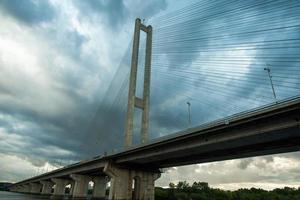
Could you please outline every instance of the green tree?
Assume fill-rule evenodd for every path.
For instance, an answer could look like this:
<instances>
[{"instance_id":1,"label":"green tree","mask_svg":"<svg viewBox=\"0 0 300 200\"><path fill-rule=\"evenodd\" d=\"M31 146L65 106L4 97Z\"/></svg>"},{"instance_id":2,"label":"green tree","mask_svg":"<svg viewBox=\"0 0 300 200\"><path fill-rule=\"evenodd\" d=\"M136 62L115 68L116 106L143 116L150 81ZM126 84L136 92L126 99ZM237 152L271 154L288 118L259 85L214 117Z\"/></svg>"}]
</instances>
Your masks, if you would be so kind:
<instances>
[{"instance_id":1,"label":"green tree","mask_svg":"<svg viewBox=\"0 0 300 200\"><path fill-rule=\"evenodd\" d=\"M188 183L185 181L182 182L181 180L180 182L178 182L177 186L176 186L178 190L187 191L189 187L189 183Z\"/></svg>"},{"instance_id":2,"label":"green tree","mask_svg":"<svg viewBox=\"0 0 300 200\"><path fill-rule=\"evenodd\" d=\"M204 182L194 182L192 185L192 190L194 191L201 190L205 190L205 191L209 190L209 186L208 183Z\"/></svg>"},{"instance_id":3,"label":"green tree","mask_svg":"<svg viewBox=\"0 0 300 200\"><path fill-rule=\"evenodd\" d=\"M170 184L169 182L169 186L168 197L170 199L176 199L175 196L175 189L176 185L175 184L171 182Z\"/></svg>"},{"instance_id":4,"label":"green tree","mask_svg":"<svg viewBox=\"0 0 300 200\"><path fill-rule=\"evenodd\" d=\"M185 181L180 181L175 187L175 183L170 183L168 188L156 188L155 197L156 200L300 200L300 187L299 189L287 187L279 189L275 189L271 191L267 191L262 189L253 188L247 189L241 189L234 191L226 191L219 189L209 188L208 183L204 182L194 182L191 186Z\"/></svg>"},{"instance_id":5,"label":"green tree","mask_svg":"<svg viewBox=\"0 0 300 200\"><path fill-rule=\"evenodd\" d=\"M174 189L176 186L174 183L170 182L169 184L169 188Z\"/></svg>"}]
</instances>

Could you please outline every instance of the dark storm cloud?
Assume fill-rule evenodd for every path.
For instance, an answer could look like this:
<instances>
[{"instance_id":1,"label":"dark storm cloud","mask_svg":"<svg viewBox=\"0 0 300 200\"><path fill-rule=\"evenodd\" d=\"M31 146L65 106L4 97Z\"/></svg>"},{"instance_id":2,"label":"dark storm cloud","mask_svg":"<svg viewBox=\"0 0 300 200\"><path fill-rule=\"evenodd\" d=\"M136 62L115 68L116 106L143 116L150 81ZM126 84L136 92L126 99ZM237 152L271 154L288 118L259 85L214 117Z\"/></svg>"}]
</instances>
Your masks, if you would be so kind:
<instances>
[{"instance_id":1,"label":"dark storm cloud","mask_svg":"<svg viewBox=\"0 0 300 200\"><path fill-rule=\"evenodd\" d=\"M46 102L44 104L38 100L39 93L43 93L47 91L37 91L38 87L27 86L33 97L37 96L37 106L32 103L32 107L28 107L23 104L19 104L15 101L6 102L0 105L1 114L9 117L2 120L3 128L7 134L21 136L24 143L26 143L26 147L24 150L21 143L15 145L15 148L5 149L11 142L4 145L0 152L6 152L11 155L17 155L21 157L25 157L35 165L42 165L43 162L48 161L55 164L59 159L70 160L79 160L84 159L107 152L111 153L112 150L121 150L123 146L122 138L124 134L123 130L124 126L124 109L127 101L124 94L123 105L110 105L110 101L114 100L115 97L109 97L110 92L106 93L107 98L103 101L101 99L104 92L97 92L106 88L107 86L99 87L90 102L78 93L78 88L82 87L82 79L87 75L91 73L99 73L94 70L103 71L106 66L99 66L98 62L88 57L85 57L81 55L82 45L90 39L87 36L80 33L73 27L65 28L55 26L50 26L45 29L41 27L38 34L41 37L62 56L69 58L76 62L81 67L65 66L73 68L75 72L64 70L49 75L55 78L55 84L49 89L56 91L52 104L58 103L61 99L60 93L69 98L76 108L75 110L62 109L53 115L43 110L49 106ZM4 1L1 5L3 10L13 16L19 21L25 22L28 25L50 20L55 16L56 11L54 11L48 2L37 2L29 1L27 5L24 1L17 5L17 1ZM81 12L80 15L86 15L86 10L82 9L89 5L89 15L96 15L100 18L104 16L107 23L112 24L111 28L114 29L115 25L122 26L122 22L127 22L128 17L132 17L125 6L122 1L110 1L106 2L100 1L81 1L76 4ZM1 88L2 94L8 94L11 99L16 99L25 94L18 83L14 83L17 85L5 85ZM159 5L163 5L165 9L165 1L148 4L154 9L148 12L148 17L151 13L155 13L162 9ZM120 83L118 80L116 86L110 90L119 90ZM15 128L19 122L25 126L21 129ZM22 77L19 81L24 83L25 88L27 83ZM127 93L126 85L121 91ZM64 153L58 153L61 151L68 151L72 154ZM48 152L44 149L53 149L53 152ZM94 117L94 113L98 109L98 113ZM43 10L43 16L38 16L42 14L40 10ZM53 73L57 66L54 66ZM134 28L130 26L130 31ZM121 75L124 77L124 71ZM98 105L100 101L102 105ZM106 107L110 107L109 111Z\"/></svg>"},{"instance_id":2,"label":"dark storm cloud","mask_svg":"<svg viewBox=\"0 0 300 200\"><path fill-rule=\"evenodd\" d=\"M52 20L55 15L55 13L54 8L50 5L48 1L44 1L20 0L2 0L0 3L0 7L2 7L2 10L6 12L18 20L23 22L27 24L36 24L42 22L46 22Z\"/></svg>"},{"instance_id":3,"label":"dark storm cloud","mask_svg":"<svg viewBox=\"0 0 300 200\"><path fill-rule=\"evenodd\" d=\"M29 114L29 112L18 112L17 116L11 113L7 113L14 119L1 127L10 135L15 135L22 138L22 143L15 145L14 148L6 148L5 146L1 146L1 152L6 152L7 154L30 155L31 158L46 158L43 160L52 159L58 159L64 157L71 156L69 155L58 155L54 152L40 151L40 149L46 149L51 146L56 146L59 148L71 151L73 151L78 141L74 140L74 136L73 138L71 133L76 134L73 129L67 127L60 124L56 121L44 118L43 116ZM18 128L18 124L22 124L23 128ZM65 121L64 117L58 120ZM62 140L62 135L66 139ZM26 148L22 147L25 143ZM22 150L20 153L20 148Z\"/></svg>"},{"instance_id":4,"label":"dark storm cloud","mask_svg":"<svg viewBox=\"0 0 300 200\"><path fill-rule=\"evenodd\" d=\"M77 1L78 7L81 11L86 13L89 15L99 15L103 17L106 22L106 25L115 28L115 27L119 27L123 21L127 19L128 13L124 13L126 12L126 8L124 6L123 0L117 1L107 1L95 0L91 0L89 1Z\"/></svg>"},{"instance_id":5,"label":"dark storm cloud","mask_svg":"<svg viewBox=\"0 0 300 200\"><path fill-rule=\"evenodd\" d=\"M64 40L66 42L62 43L59 43L58 46L65 50L67 53L71 55L73 59L77 59L80 58L81 49L83 44L87 41L87 38L79 33L75 30L71 30L73 31L68 31L62 36L65 38L60 38L60 40Z\"/></svg>"},{"instance_id":6,"label":"dark storm cloud","mask_svg":"<svg viewBox=\"0 0 300 200\"><path fill-rule=\"evenodd\" d=\"M114 1L105 1L99 0L81 1L77 0L77 4L79 9L83 12L90 16L94 16L101 17L97 20L105 21L106 25L114 29L119 28L130 20L134 21L133 20L138 17L145 19L147 19L151 17L160 11L167 9L167 4L166 0L144 1L126 1L122 0Z\"/></svg>"},{"instance_id":7,"label":"dark storm cloud","mask_svg":"<svg viewBox=\"0 0 300 200\"><path fill-rule=\"evenodd\" d=\"M248 168L251 164L260 169L265 169L269 164L274 162L274 158L270 156L264 156L266 157L261 157L259 161L261 162L255 162L257 161L253 158L246 158L241 160L237 166L239 169L244 170Z\"/></svg>"},{"instance_id":8,"label":"dark storm cloud","mask_svg":"<svg viewBox=\"0 0 300 200\"><path fill-rule=\"evenodd\" d=\"M253 159L251 158L247 159L245 159L241 160L239 164L238 165L239 168L242 169L246 169L248 167L251 162L253 162Z\"/></svg>"}]
</instances>

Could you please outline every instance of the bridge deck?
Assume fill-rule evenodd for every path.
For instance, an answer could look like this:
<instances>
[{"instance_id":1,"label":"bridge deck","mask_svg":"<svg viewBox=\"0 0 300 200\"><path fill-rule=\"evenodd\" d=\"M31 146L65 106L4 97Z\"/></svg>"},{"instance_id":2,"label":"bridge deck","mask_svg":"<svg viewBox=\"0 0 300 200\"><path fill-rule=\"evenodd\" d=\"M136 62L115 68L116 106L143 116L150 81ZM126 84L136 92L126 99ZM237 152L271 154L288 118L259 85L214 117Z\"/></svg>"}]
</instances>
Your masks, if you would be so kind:
<instances>
[{"instance_id":1,"label":"bridge deck","mask_svg":"<svg viewBox=\"0 0 300 200\"><path fill-rule=\"evenodd\" d=\"M84 174L101 174L105 164L108 161L112 161L124 167L137 168L143 168L147 170L156 170L160 168L190 164L209 162L237 158L287 152L296 151L300 150L300 97L296 97L290 99L249 111L238 114L207 124L197 127L188 129L166 137L160 138L142 146L134 147L126 151L104 157L100 157L84 161L44 174L19 182L22 183L43 180L55 177L62 177L67 176L73 173Z\"/></svg>"},{"instance_id":2,"label":"bridge deck","mask_svg":"<svg viewBox=\"0 0 300 200\"><path fill-rule=\"evenodd\" d=\"M201 126L189 129L153 142L147 145L134 148L124 152L111 156L117 163L129 165L143 165L156 168L208 162L237 158L287 152L300 150L300 131L299 127L300 111L300 97L296 97L287 100L269 105L251 111L238 114Z\"/></svg>"}]
</instances>

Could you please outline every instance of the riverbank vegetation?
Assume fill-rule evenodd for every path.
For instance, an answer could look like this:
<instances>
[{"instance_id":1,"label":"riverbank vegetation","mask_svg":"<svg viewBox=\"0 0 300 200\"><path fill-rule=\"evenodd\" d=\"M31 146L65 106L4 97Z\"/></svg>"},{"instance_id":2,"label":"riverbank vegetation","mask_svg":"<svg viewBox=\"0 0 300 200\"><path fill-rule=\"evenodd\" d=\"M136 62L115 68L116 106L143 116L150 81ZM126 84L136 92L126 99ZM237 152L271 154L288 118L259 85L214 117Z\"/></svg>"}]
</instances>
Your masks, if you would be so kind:
<instances>
[{"instance_id":1,"label":"riverbank vegetation","mask_svg":"<svg viewBox=\"0 0 300 200\"><path fill-rule=\"evenodd\" d=\"M291 188L287 187L279 189L275 189L271 191L265 191L267 190L253 188L249 189L241 189L234 191L228 191L209 187L208 183L204 182L195 182L191 185L185 181L176 183L169 183L169 188L162 188L156 187L155 192L155 200L300 200L300 188Z\"/></svg>"}]
</instances>

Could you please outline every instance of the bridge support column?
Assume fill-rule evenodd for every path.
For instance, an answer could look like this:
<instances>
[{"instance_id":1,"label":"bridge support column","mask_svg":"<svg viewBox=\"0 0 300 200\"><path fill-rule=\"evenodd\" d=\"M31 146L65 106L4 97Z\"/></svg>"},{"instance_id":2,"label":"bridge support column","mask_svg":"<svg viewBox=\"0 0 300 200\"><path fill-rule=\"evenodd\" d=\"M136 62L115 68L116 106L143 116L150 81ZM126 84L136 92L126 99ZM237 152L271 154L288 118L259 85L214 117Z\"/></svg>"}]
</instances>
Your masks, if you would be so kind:
<instances>
[{"instance_id":1,"label":"bridge support column","mask_svg":"<svg viewBox=\"0 0 300 200\"><path fill-rule=\"evenodd\" d=\"M30 188L31 186L30 191L30 193L35 194L39 194L41 189L42 185L38 183L30 183Z\"/></svg>"},{"instance_id":2,"label":"bridge support column","mask_svg":"<svg viewBox=\"0 0 300 200\"><path fill-rule=\"evenodd\" d=\"M98 177L94 177L93 180L94 184L93 193L93 198L91 199L96 200L103 200L105 199L106 185L106 178L104 176L100 176Z\"/></svg>"},{"instance_id":3,"label":"bridge support column","mask_svg":"<svg viewBox=\"0 0 300 200\"><path fill-rule=\"evenodd\" d=\"M20 185L21 186L16 186L14 192L23 193L24 187Z\"/></svg>"},{"instance_id":4,"label":"bridge support column","mask_svg":"<svg viewBox=\"0 0 300 200\"><path fill-rule=\"evenodd\" d=\"M10 192L16 192L17 191L17 187L15 186L11 187L9 189Z\"/></svg>"},{"instance_id":5,"label":"bridge support column","mask_svg":"<svg viewBox=\"0 0 300 200\"><path fill-rule=\"evenodd\" d=\"M73 199L85 199L87 198L88 186L89 181L91 181L91 178L88 176L81 175L75 174L71 174L70 176L74 181L74 188L72 190L73 193L72 194Z\"/></svg>"},{"instance_id":6,"label":"bridge support column","mask_svg":"<svg viewBox=\"0 0 300 200\"><path fill-rule=\"evenodd\" d=\"M23 185L24 189L23 190L24 193L30 193L31 189L31 186L28 184Z\"/></svg>"},{"instance_id":7,"label":"bridge support column","mask_svg":"<svg viewBox=\"0 0 300 200\"><path fill-rule=\"evenodd\" d=\"M9 191L14 192L18 192L19 188L18 186L12 186L14 187L10 187L9 190Z\"/></svg>"},{"instance_id":8,"label":"bridge support column","mask_svg":"<svg viewBox=\"0 0 300 200\"><path fill-rule=\"evenodd\" d=\"M30 189L30 186L28 185L22 185L22 187L21 192L24 193L29 193Z\"/></svg>"},{"instance_id":9,"label":"bridge support column","mask_svg":"<svg viewBox=\"0 0 300 200\"><path fill-rule=\"evenodd\" d=\"M22 188L21 186L14 186L14 187L10 189L10 191L15 192L21 192Z\"/></svg>"},{"instance_id":10,"label":"bridge support column","mask_svg":"<svg viewBox=\"0 0 300 200\"><path fill-rule=\"evenodd\" d=\"M67 184L69 184L70 181L67 179L52 178L51 181L55 183L54 191L52 197L51 195L51 199L58 199L62 198L65 194L65 188Z\"/></svg>"},{"instance_id":11,"label":"bridge support column","mask_svg":"<svg viewBox=\"0 0 300 200\"><path fill-rule=\"evenodd\" d=\"M74 190L75 182L76 181L72 180L71 185L70 192L70 196L72 196Z\"/></svg>"},{"instance_id":12,"label":"bridge support column","mask_svg":"<svg viewBox=\"0 0 300 200\"><path fill-rule=\"evenodd\" d=\"M24 193L25 191L25 187L23 186L17 186L16 190L14 191L20 193Z\"/></svg>"},{"instance_id":13,"label":"bridge support column","mask_svg":"<svg viewBox=\"0 0 300 200\"><path fill-rule=\"evenodd\" d=\"M41 194L44 195L51 195L53 184L54 186L54 183L50 181L40 181L40 182L42 185L42 190Z\"/></svg>"},{"instance_id":14,"label":"bridge support column","mask_svg":"<svg viewBox=\"0 0 300 200\"><path fill-rule=\"evenodd\" d=\"M10 191L15 192L22 192L23 188L22 186L15 186L12 188L10 188Z\"/></svg>"},{"instance_id":15,"label":"bridge support column","mask_svg":"<svg viewBox=\"0 0 300 200\"><path fill-rule=\"evenodd\" d=\"M23 186L19 185L21 186L17 186L15 189L15 192L22 193L24 189Z\"/></svg>"},{"instance_id":16,"label":"bridge support column","mask_svg":"<svg viewBox=\"0 0 300 200\"><path fill-rule=\"evenodd\" d=\"M20 185L19 187L18 185L18 189L17 192L24 193L25 193L25 186L24 185Z\"/></svg>"},{"instance_id":17,"label":"bridge support column","mask_svg":"<svg viewBox=\"0 0 300 200\"><path fill-rule=\"evenodd\" d=\"M123 169L112 165L108 163L104 168L104 172L111 177L111 184L110 188L109 199L118 200L141 200L139 199L146 200L154 200L155 181L160 177L160 173L156 172L150 172L146 171L138 170ZM134 188L132 188L133 182L134 180Z\"/></svg>"}]
</instances>

